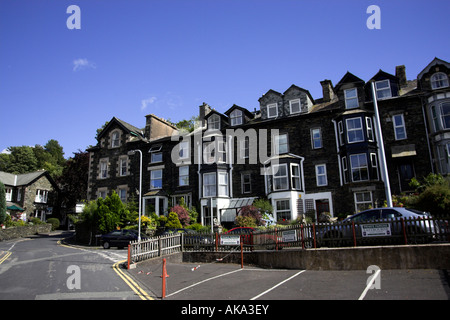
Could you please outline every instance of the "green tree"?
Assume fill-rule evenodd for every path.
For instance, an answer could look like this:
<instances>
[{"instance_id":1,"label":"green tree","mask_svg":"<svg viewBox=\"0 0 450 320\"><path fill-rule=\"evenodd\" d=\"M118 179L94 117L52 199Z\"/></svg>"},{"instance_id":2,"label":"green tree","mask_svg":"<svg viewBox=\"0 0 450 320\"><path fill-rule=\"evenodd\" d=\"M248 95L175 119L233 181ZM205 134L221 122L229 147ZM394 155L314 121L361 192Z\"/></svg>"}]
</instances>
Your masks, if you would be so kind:
<instances>
[{"instance_id":1,"label":"green tree","mask_svg":"<svg viewBox=\"0 0 450 320\"><path fill-rule=\"evenodd\" d=\"M37 165L38 163L32 147L26 146L22 146L18 147L9 147L8 149L11 153L9 156L9 163L6 169L7 172L15 174L21 174L35 171L38 169Z\"/></svg>"},{"instance_id":2,"label":"green tree","mask_svg":"<svg viewBox=\"0 0 450 320\"><path fill-rule=\"evenodd\" d=\"M167 229L181 229L182 227L182 226L178 217L177 213L173 212L170 212L167 221L165 225Z\"/></svg>"},{"instance_id":3,"label":"green tree","mask_svg":"<svg viewBox=\"0 0 450 320\"><path fill-rule=\"evenodd\" d=\"M0 224L3 224L5 221L7 217L6 208L7 210L6 202L5 187L3 183L1 181L0 184Z\"/></svg>"}]
</instances>

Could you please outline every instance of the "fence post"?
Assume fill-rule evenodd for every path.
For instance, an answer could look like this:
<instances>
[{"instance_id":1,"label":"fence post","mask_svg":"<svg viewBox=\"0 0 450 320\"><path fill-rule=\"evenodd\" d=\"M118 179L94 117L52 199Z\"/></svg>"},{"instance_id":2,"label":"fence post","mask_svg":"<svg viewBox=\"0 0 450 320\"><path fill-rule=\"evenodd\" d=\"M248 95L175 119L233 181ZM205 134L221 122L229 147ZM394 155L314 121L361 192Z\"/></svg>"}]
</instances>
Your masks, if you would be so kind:
<instances>
[{"instance_id":1,"label":"fence post","mask_svg":"<svg viewBox=\"0 0 450 320\"><path fill-rule=\"evenodd\" d=\"M160 235L158 238L158 256L161 256L162 252L162 240Z\"/></svg>"},{"instance_id":2,"label":"fence post","mask_svg":"<svg viewBox=\"0 0 450 320\"><path fill-rule=\"evenodd\" d=\"M241 256L241 269L245 268L244 267L243 262L243 241L244 243L243 235L240 236L240 240Z\"/></svg>"},{"instance_id":3,"label":"fence post","mask_svg":"<svg viewBox=\"0 0 450 320\"><path fill-rule=\"evenodd\" d=\"M355 224L353 220L352 223L352 229L353 237L354 247L356 247L356 239L355 228Z\"/></svg>"},{"instance_id":4,"label":"fence post","mask_svg":"<svg viewBox=\"0 0 450 320\"><path fill-rule=\"evenodd\" d=\"M403 232L404 240L405 245L407 245L407 241L406 230L404 220L403 218L400 218L402 224L402 228Z\"/></svg>"},{"instance_id":5,"label":"fence post","mask_svg":"<svg viewBox=\"0 0 450 320\"><path fill-rule=\"evenodd\" d=\"M130 269L131 253L131 244L128 244L128 256L127 267L128 271Z\"/></svg>"},{"instance_id":6,"label":"fence post","mask_svg":"<svg viewBox=\"0 0 450 320\"><path fill-rule=\"evenodd\" d=\"M303 229L303 225L302 223L300 227L301 229L301 237L302 249L305 249L304 238Z\"/></svg>"},{"instance_id":7,"label":"fence post","mask_svg":"<svg viewBox=\"0 0 450 320\"><path fill-rule=\"evenodd\" d=\"M217 253L218 249L218 234L216 231L215 236L215 250Z\"/></svg>"},{"instance_id":8,"label":"fence post","mask_svg":"<svg viewBox=\"0 0 450 320\"><path fill-rule=\"evenodd\" d=\"M166 260L164 257L162 267L162 299L164 299L166 295L166 264Z\"/></svg>"},{"instance_id":9,"label":"fence post","mask_svg":"<svg viewBox=\"0 0 450 320\"><path fill-rule=\"evenodd\" d=\"M315 223L312 224L313 234L313 240L315 250L317 248L316 243L316 238L315 227Z\"/></svg>"}]
</instances>

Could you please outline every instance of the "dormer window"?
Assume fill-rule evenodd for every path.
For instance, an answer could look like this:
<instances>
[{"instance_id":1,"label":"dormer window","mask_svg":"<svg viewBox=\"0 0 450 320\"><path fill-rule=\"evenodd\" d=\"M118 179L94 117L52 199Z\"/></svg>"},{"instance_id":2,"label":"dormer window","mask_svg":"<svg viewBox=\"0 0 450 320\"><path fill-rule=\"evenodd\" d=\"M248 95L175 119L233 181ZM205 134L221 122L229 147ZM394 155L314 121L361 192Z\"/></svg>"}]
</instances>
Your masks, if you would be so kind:
<instances>
[{"instance_id":1,"label":"dormer window","mask_svg":"<svg viewBox=\"0 0 450 320\"><path fill-rule=\"evenodd\" d=\"M392 97L392 94L389 80L383 80L375 82L375 84L377 99L382 100L382 99L386 99Z\"/></svg>"},{"instance_id":2,"label":"dormer window","mask_svg":"<svg viewBox=\"0 0 450 320\"><path fill-rule=\"evenodd\" d=\"M235 109L237 110L232 111L230 115L231 125L232 126L241 125L243 122L243 114L241 110Z\"/></svg>"},{"instance_id":3,"label":"dormer window","mask_svg":"<svg viewBox=\"0 0 450 320\"><path fill-rule=\"evenodd\" d=\"M276 102L275 104L271 104L267 105L267 117L270 118L274 118L278 116L278 108Z\"/></svg>"},{"instance_id":4,"label":"dormer window","mask_svg":"<svg viewBox=\"0 0 450 320\"><path fill-rule=\"evenodd\" d=\"M294 114L302 112L301 111L301 106L300 99L294 99L296 100L291 100L289 101L290 107L290 114Z\"/></svg>"},{"instance_id":5,"label":"dormer window","mask_svg":"<svg viewBox=\"0 0 450 320\"><path fill-rule=\"evenodd\" d=\"M431 77L431 85L432 89L437 89L447 87L449 86L449 80L446 74L441 72L440 72L433 74Z\"/></svg>"},{"instance_id":6,"label":"dormer window","mask_svg":"<svg viewBox=\"0 0 450 320\"><path fill-rule=\"evenodd\" d=\"M346 109L350 109L359 107L357 91L356 87L351 89L348 89L344 91Z\"/></svg>"},{"instance_id":7,"label":"dormer window","mask_svg":"<svg viewBox=\"0 0 450 320\"><path fill-rule=\"evenodd\" d=\"M120 133L117 131L116 131L112 133L111 138L111 147L114 148L119 147L120 145Z\"/></svg>"},{"instance_id":8,"label":"dormer window","mask_svg":"<svg viewBox=\"0 0 450 320\"><path fill-rule=\"evenodd\" d=\"M212 115L212 116L208 118L208 129L211 130L220 130L220 117L217 115Z\"/></svg>"}]
</instances>

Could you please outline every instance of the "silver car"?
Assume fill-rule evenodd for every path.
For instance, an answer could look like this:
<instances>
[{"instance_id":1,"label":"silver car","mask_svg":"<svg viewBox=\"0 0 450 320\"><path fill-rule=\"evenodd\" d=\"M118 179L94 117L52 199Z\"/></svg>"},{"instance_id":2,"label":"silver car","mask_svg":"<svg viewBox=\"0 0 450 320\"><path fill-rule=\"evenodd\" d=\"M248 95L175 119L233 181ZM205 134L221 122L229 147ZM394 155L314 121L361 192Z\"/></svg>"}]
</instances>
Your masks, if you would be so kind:
<instances>
[{"instance_id":1,"label":"silver car","mask_svg":"<svg viewBox=\"0 0 450 320\"><path fill-rule=\"evenodd\" d=\"M422 243L432 241L436 234L436 227L429 213L401 207L388 207L384 208L376 208L363 211L349 217L339 223L324 225L318 225L316 234L319 244L323 246L355 245L367 244Z\"/></svg>"}]
</instances>

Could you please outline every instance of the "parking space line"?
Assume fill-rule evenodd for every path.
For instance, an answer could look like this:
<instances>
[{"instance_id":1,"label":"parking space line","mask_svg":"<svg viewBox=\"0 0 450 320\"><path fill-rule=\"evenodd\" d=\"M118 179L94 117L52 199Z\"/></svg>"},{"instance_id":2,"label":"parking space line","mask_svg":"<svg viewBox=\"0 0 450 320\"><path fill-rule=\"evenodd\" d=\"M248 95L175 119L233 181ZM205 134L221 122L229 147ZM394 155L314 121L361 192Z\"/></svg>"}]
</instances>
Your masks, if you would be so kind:
<instances>
[{"instance_id":1,"label":"parking space line","mask_svg":"<svg viewBox=\"0 0 450 320\"><path fill-rule=\"evenodd\" d=\"M359 298L357 299L359 300L363 300L369 289L371 288L378 276L381 271L381 269L378 269L372 277L370 282L369 282Z\"/></svg>"},{"instance_id":2,"label":"parking space line","mask_svg":"<svg viewBox=\"0 0 450 320\"><path fill-rule=\"evenodd\" d=\"M251 300L255 300L259 298L269 292L273 290L279 286L292 279L296 277L302 273L306 271L307 270L303 270L295 274L287 279L286 279L274 286L265 291L258 295L250 299Z\"/></svg>"},{"instance_id":3,"label":"parking space line","mask_svg":"<svg viewBox=\"0 0 450 320\"><path fill-rule=\"evenodd\" d=\"M168 297L179 293L183 291L201 284L208 281L222 277L230 274L244 270L245 269L238 269L233 271L232 271L222 274L209 278L193 284L170 294L166 295L166 297Z\"/></svg>"}]
</instances>

